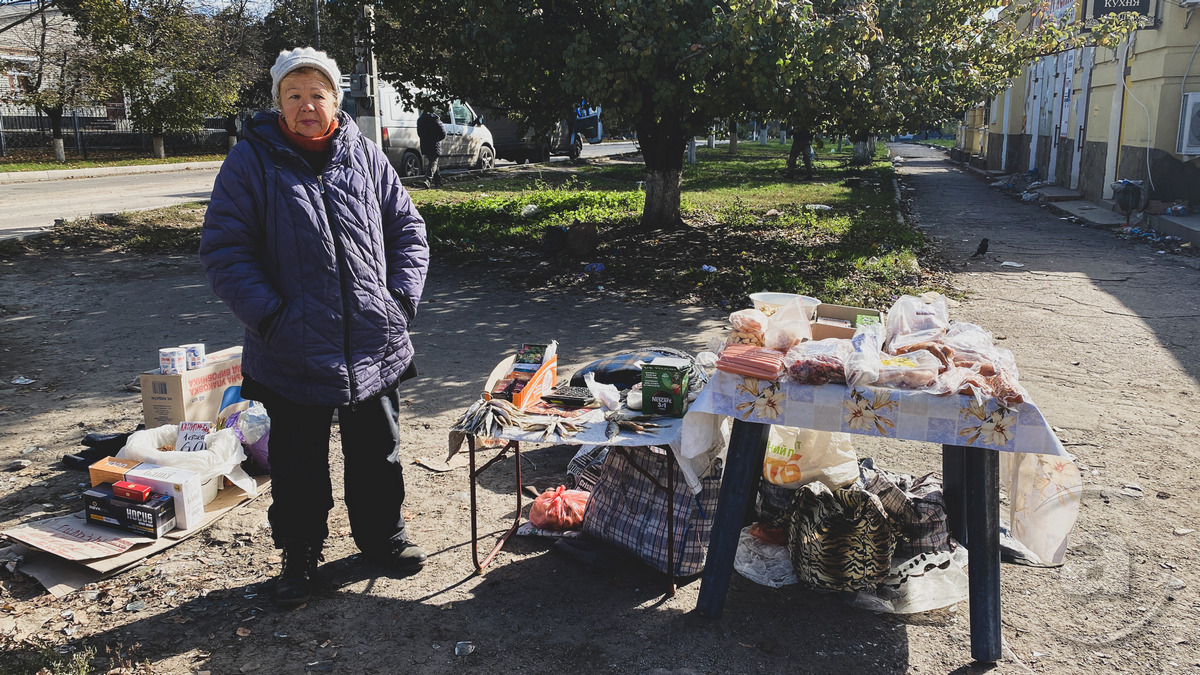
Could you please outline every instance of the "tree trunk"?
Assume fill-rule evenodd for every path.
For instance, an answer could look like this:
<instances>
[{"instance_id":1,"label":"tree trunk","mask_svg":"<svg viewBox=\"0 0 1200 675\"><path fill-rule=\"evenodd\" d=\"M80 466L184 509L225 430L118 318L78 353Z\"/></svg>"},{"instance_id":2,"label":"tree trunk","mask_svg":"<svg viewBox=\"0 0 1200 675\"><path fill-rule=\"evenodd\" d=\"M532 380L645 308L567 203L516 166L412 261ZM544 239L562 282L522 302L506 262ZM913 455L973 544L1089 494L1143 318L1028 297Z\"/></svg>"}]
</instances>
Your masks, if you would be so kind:
<instances>
[{"instance_id":1,"label":"tree trunk","mask_svg":"<svg viewBox=\"0 0 1200 675\"><path fill-rule=\"evenodd\" d=\"M668 114L656 119L644 114L637 128L646 169L646 198L640 226L645 230L681 228L684 224L680 212L682 166L687 139L678 120L672 120Z\"/></svg>"},{"instance_id":2,"label":"tree trunk","mask_svg":"<svg viewBox=\"0 0 1200 675\"><path fill-rule=\"evenodd\" d=\"M161 135L156 135L152 137L152 156L161 159L165 159L164 137Z\"/></svg>"},{"instance_id":3,"label":"tree trunk","mask_svg":"<svg viewBox=\"0 0 1200 675\"><path fill-rule=\"evenodd\" d=\"M228 138L228 149L231 151L238 141L237 134L237 114L227 114L225 121L225 127Z\"/></svg>"},{"instance_id":4,"label":"tree trunk","mask_svg":"<svg viewBox=\"0 0 1200 675\"><path fill-rule=\"evenodd\" d=\"M863 165L870 164L874 157L875 153L875 147L874 138L869 132L858 132L852 135L853 144L853 150L851 163L857 165Z\"/></svg>"},{"instance_id":5,"label":"tree trunk","mask_svg":"<svg viewBox=\"0 0 1200 675\"><path fill-rule=\"evenodd\" d=\"M728 154L732 155L736 154L738 137L737 122L733 120L730 120L729 127L729 147Z\"/></svg>"},{"instance_id":6,"label":"tree trunk","mask_svg":"<svg viewBox=\"0 0 1200 675\"><path fill-rule=\"evenodd\" d=\"M66 160L63 136L62 117L62 107L56 108L43 108L43 111L47 118L50 124L52 137L52 148L55 155L55 161L63 164Z\"/></svg>"}]
</instances>

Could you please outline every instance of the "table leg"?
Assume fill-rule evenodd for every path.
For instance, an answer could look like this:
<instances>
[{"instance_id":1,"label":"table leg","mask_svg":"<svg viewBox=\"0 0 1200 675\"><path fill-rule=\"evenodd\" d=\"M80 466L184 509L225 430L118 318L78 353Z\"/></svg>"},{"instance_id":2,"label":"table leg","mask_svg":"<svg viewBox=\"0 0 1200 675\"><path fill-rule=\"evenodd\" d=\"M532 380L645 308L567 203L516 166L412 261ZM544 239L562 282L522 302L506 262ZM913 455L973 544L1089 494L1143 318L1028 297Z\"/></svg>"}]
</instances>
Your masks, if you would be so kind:
<instances>
[{"instance_id":1,"label":"table leg","mask_svg":"<svg viewBox=\"0 0 1200 675\"><path fill-rule=\"evenodd\" d=\"M482 574L485 567L491 562L511 536L519 527L523 505L522 498L522 480L520 446L519 441L511 441L495 456L481 467L476 468L474 449L474 438L468 434L470 498L472 547L472 554L477 574ZM496 543L484 559L480 562L478 550L476 486L476 476L503 458L509 449L514 450L516 465L516 515L510 528Z\"/></svg>"},{"instance_id":2,"label":"table leg","mask_svg":"<svg viewBox=\"0 0 1200 675\"><path fill-rule=\"evenodd\" d=\"M999 527L999 455L995 450L979 448L964 448L964 461L966 506L964 522L969 546L969 592L972 658L979 662L997 662L1001 656L1001 601Z\"/></svg>"},{"instance_id":3,"label":"table leg","mask_svg":"<svg viewBox=\"0 0 1200 675\"><path fill-rule=\"evenodd\" d=\"M746 422L734 419L726 462L697 604L697 610L707 617L718 618L722 613L733 569L733 563L749 499L761 475L769 429L769 425Z\"/></svg>"},{"instance_id":4,"label":"table leg","mask_svg":"<svg viewBox=\"0 0 1200 675\"><path fill-rule=\"evenodd\" d=\"M942 456L943 478L943 495L947 519L947 525L950 536L969 549L967 534L964 530L963 523L966 501L964 463L964 457L966 450L963 446L943 445Z\"/></svg>"}]
</instances>

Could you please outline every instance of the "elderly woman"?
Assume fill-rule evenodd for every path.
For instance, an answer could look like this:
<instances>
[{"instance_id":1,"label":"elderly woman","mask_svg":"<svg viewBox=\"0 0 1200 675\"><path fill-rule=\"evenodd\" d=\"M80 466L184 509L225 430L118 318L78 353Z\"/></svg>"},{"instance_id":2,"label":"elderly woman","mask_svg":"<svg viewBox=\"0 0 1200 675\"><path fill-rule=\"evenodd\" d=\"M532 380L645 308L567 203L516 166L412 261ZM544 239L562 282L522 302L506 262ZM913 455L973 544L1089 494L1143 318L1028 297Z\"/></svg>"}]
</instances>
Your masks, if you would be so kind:
<instances>
[{"instance_id":1,"label":"elderly woman","mask_svg":"<svg viewBox=\"0 0 1200 675\"><path fill-rule=\"evenodd\" d=\"M424 222L380 149L362 136L353 121L340 110L339 66L321 50L299 48L280 53L270 73L277 110L260 112L246 125L245 140L233 148L218 174L204 224L199 254L210 286L245 326L242 396L264 403L271 420L269 455L273 500L268 512L275 546L282 549L282 571L275 583L276 603L291 607L309 600L333 502L329 458L330 425L336 411L342 442L345 500L354 541L367 559L398 569L417 568L427 555L407 538L402 510L405 492L399 455L398 384L415 375L409 325L414 318L427 274L429 255Z\"/></svg>"}]
</instances>

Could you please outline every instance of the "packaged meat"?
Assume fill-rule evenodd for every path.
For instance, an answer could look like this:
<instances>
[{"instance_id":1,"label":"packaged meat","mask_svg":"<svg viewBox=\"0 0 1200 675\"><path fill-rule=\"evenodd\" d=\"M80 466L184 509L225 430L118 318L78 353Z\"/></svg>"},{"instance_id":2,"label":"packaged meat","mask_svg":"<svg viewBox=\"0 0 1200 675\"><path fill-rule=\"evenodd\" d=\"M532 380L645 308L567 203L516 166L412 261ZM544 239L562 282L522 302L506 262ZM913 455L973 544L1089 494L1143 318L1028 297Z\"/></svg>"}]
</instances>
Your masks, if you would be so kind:
<instances>
[{"instance_id":1,"label":"packaged meat","mask_svg":"<svg viewBox=\"0 0 1200 675\"><path fill-rule=\"evenodd\" d=\"M824 340L803 342L792 347L784 357L784 364L790 378L797 383L815 385L846 382L845 369L847 360L854 350L849 339L829 338Z\"/></svg>"},{"instance_id":2,"label":"packaged meat","mask_svg":"<svg viewBox=\"0 0 1200 675\"><path fill-rule=\"evenodd\" d=\"M808 308L797 298L786 303L768 318L767 329L765 333L763 346L785 353L793 346L803 341L812 339L812 333L811 324L808 318Z\"/></svg>"},{"instance_id":3,"label":"packaged meat","mask_svg":"<svg viewBox=\"0 0 1200 675\"><path fill-rule=\"evenodd\" d=\"M783 371L783 354L774 350L742 344L730 344L723 349L717 361L716 367L720 370L749 377L768 380L777 380Z\"/></svg>"},{"instance_id":4,"label":"packaged meat","mask_svg":"<svg viewBox=\"0 0 1200 675\"><path fill-rule=\"evenodd\" d=\"M880 353L884 332L883 327L879 324L865 324L859 326L850 341L852 350L846 360L845 369L845 379L848 384L855 387L866 386L875 383L879 376L880 360Z\"/></svg>"},{"instance_id":5,"label":"packaged meat","mask_svg":"<svg viewBox=\"0 0 1200 675\"><path fill-rule=\"evenodd\" d=\"M884 345L888 351L894 353L898 349L917 342L932 341L938 340L946 333L949 326L948 310L945 298L938 294L932 294L928 297L901 296L888 311L886 322L887 329Z\"/></svg>"},{"instance_id":6,"label":"packaged meat","mask_svg":"<svg viewBox=\"0 0 1200 675\"><path fill-rule=\"evenodd\" d=\"M932 387L936 383L942 362L928 351L919 350L901 355L883 355L880 360L880 367L876 385L895 388L912 389L924 389Z\"/></svg>"},{"instance_id":7,"label":"packaged meat","mask_svg":"<svg viewBox=\"0 0 1200 675\"><path fill-rule=\"evenodd\" d=\"M922 350L927 351L937 358L942 364L939 369L939 373L943 373L953 366L953 359L955 351L950 347L938 342L928 341L918 342L898 348L892 353L900 355Z\"/></svg>"}]
</instances>

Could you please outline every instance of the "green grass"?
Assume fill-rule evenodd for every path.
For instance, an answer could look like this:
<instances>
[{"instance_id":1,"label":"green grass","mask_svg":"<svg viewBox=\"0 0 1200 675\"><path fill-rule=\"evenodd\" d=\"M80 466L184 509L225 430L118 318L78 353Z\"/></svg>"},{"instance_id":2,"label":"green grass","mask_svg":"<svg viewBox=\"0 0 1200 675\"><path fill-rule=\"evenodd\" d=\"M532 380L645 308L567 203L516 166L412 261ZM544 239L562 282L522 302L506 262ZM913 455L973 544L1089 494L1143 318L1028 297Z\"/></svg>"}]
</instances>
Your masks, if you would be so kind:
<instances>
[{"instance_id":1,"label":"green grass","mask_svg":"<svg viewBox=\"0 0 1200 675\"><path fill-rule=\"evenodd\" d=\"M534 287L604 288L631 297L660 297L722 305L741 304L749 292L768 290L805 293L836 303L886 308L897 294L948 289L926 268L937 265L919 232L897 221L892 184L893 170L880 143L875 163L861 168L848 165L849 146L839 155L831 145L817 155L815 180L801 181L785 178L787 146L741 143L735 156L725 147L697 149L697 164L684 166L682 207L688 228L648 233L638 226L645 197L637 185L645 176L641 163L601 162L580 165L572 176L548 167L540 175L452 184L443 190L419 192L413 197L427 221L435 256L481 268L497 261L538 261L538 265L500 266L495 273ZM549 252L542 247L542 234L550 227L595 227L600 237L596 252L577 257ZM588 262L604 263L604 273L583 272ZM826 205L832 210L811 210L807 205ZM716 268L716 272L700 271L704 264Z\"/></svg>"},{"instance_id":2,"label":"green grass","mask_svg":"<svg viewBox=\"0 0 1200 675\"><path fill-rule=\"evenodd\" d=\"M99 167L160 164L205 161L224 161L225 154L193 154L168 156L164 159L152 158L149 153L136 151L88 150L88 159L84 159L73 151L68 151L66 161L62 163L55 161L52 152L47 149L22 149L9 151L6 157L0 157L0 172L11 172L90 168Z\"/></svg>"},{"instance_id":3,"label":"green grass","mask_svg":"<svg viewBox=\"0 0 1200 675\"><path fill-rule=\"evenodd\" d=\"M413 191L412 198L426 220L434 259L527 287L613 293L625 298L650 301L675 300L730 307L745 306L748 293L764 290L804 293L834 303L886 309L899 293L950 292L938 258L917 230L897 220L892 168L881 143L870 166L850 166L848 147L838 154L831 143L818 153L813 181L785 178L788 146L741 143L735 156L725 147L698 149L696 165L684 165L682 209L686 227L648 231L639 224L646 194L638 186L645 171L640 161L578 161L451 181L442 189ZM41 237L0 246L0 257L14 257L31 250L44 251L89 247L140 253L195 253L205 205L191 205L70 222ZM587 251L549 250L543 238L550 228L574 229L584 239L595 237ZM604 271L585 271L588 263L603 263Z\"/></svg>"}]
</instances>

